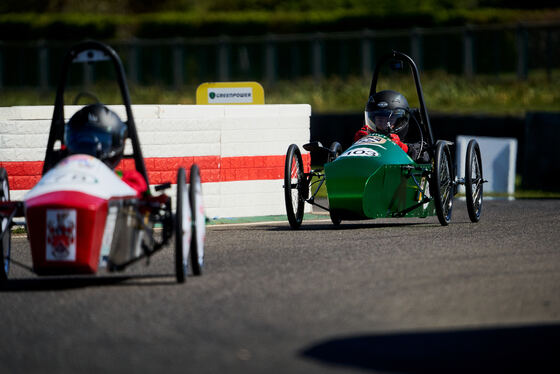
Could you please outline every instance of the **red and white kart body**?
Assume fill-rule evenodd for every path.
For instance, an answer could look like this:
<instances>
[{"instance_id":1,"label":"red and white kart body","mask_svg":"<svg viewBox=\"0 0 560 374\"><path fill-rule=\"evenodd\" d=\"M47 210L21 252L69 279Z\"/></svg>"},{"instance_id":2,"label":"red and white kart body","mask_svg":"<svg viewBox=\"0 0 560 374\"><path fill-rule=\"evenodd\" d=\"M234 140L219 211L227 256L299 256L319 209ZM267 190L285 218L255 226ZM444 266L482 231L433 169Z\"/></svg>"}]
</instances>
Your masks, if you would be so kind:
<instances>
[{"instance_id":1,"label":"red and white kart body","mask_svg":"<svg viewBox=\"0 0 560 374\"><path fill-rule=\"evenodd\" d=\"M121 180L114 172L98 159L87 155L73 155L61 161L42 178L37 185L24 196L25 213L32 254L34 271L39 274L84 273L95 273L104 254L114 265L121 265L140 255L141 251L142 230L138 230L139 222L131 209L127 209L136 198L136 191Z\"/></svg>"},{"instance_id":2,"label":"red and white kart body","mask_svg":"<svg viewBox=\"0 0 560 374\"><path fill-rule=\"evenodd\" d=\"M175 236L175 274L178 282L184 282L189 264L193 275L201 275L204 252L205 222L199 167L195 164L190 167L188 186L185 167L179 167L177 173L177 210L173 214L171 198L163 192L171 186L171 182L152 187L160 194L139 193L123 181L101 161L89 155L68 155L64 134L66 124L64 113L64 94L71 64L112 62L116 75L126 113L127 136L125 140L130 142L132 152L122 156L134 160L135 171L150 185L138 138L123 67L120 58L111 47L97 41L87 41L78 44L69 50L62 64L62 72L57 91L41 179L24 197L24 201L10 201L9 178L5 168L0 167L0 254L0 287L8 282L11 259L11 227L23 224L12 221L17 217L24 217L32 253L33 272L40 275L95 274L100 266L106 264L109 271L121 270L131 263L150 256L165 247ZM153 232L156 226L161 229L157 232Z\"/></svg>"}]
</instances>

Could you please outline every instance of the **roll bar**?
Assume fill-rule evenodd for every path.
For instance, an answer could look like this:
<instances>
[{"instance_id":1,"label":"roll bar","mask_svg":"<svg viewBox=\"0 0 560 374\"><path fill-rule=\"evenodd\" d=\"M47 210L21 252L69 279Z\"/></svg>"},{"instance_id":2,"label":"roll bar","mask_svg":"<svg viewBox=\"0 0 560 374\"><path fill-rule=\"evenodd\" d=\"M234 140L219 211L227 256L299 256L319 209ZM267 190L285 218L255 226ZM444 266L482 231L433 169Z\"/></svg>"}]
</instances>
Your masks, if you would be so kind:
<instances>
[{"instance_id":1,"label":"roll bar","mask_svg":"<svg viewBox=\"0 0 560 374\"><path fill-rule=\"evenodd\" d=\"M128 132L127 136L131 141L136 170L141 173L148 186L149 181L137 134L134 118L132 112L129 92L122 63L117 53L109 46L103 43L96 41L90 40L79 43L70 48L66 55L62 64L60 78L57 89L53 114L42 173L43 175L56 165L62 156L61 150L54 150L54 145L58 141L64 146L64 129L65 125L64 116L64 94L71 63L75 62L80 63L89 63L108 60L112 61L117 77L118 83L121 93L123 104L126 110Z\"/></svg>"},{"instance_id":2,"label":"roll bar","mask_svg":"<svg viewBox=\"0 0 560 374\"><path fill-rule=\"evenodd\" d=\"M377 92L376 89L381 66L388 61L391 61L391 67L394 69L403 69L402 61L406 61L411 69L413 75L417 93L420 107L420 113L424 128L428 136L429 147L435 146L435 142L427 110L425 103L418 70L416 65L412 58L405 54L404 53L393 50L390 54L384 55L378 61L375 68L369 92L369 98ZM403 60L396 60L401 59Z\"/></svg>"}]
</instances>

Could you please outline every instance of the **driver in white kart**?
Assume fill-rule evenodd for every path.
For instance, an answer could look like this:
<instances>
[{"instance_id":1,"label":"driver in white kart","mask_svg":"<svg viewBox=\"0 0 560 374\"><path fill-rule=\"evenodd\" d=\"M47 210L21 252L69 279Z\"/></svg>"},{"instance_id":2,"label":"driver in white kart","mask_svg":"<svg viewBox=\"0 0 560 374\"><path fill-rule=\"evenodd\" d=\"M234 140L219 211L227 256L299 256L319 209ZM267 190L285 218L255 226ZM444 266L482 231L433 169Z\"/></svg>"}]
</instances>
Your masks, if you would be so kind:
<instances>
[{"instance_id":1,"label":"driver in white kart","mask_svg":"<svg viewBox=\"0 0 560 374\"><path fill-rule=\"evenodd\" d=\"M66 125L64 137L66 149L69 155L76 154L85 154L93 156L101 160L111 169L115 169L122 158L124 150L125 141L127 134L127 125L119 118L117 114L110 110L104 104L96 103L84 107L74 114ZM136 170L130 170L122 172L122 180L137 191L137 196L140 197L147 191L147 185L145 180L141 174Z\"/></svg>"},{"instance_id":2,"label":"driver in white kart","mask_svg":"<svg viewBox=\"0 0 560 374\"><path fill-rule=\"evenodd\" d=\"M408 131L410 116L410 109L406 98L401 94L392 90L383 90L370 97L365 108L365 125L354 135L354 142L367 135L376 133L386 135L414 160L418 159L420 151L420 144L413 143L409 144L404 143L401 139L405 137Z\"/></svg>"}]
</instances>

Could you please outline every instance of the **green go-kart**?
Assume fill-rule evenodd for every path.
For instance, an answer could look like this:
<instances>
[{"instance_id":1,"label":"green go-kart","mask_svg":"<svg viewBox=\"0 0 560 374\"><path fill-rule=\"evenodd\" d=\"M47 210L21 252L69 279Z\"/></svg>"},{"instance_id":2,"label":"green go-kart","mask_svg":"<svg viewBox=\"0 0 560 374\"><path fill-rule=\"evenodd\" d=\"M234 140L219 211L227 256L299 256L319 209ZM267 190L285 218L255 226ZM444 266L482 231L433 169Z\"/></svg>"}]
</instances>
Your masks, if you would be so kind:
<instances>
[{"instance_id":1,"label":"green go-kart","mask_svg":"<svg viewBox=\"0 0 560 374\"><path fill-rule=\"evenodd\" d=\"M285 162L284 188L287 217L292 228L299 228L303 220L305 202L329 211L332 222L337 226L343 220L358 220L380 218L413 217L426 217L436 215L441 225L448 226L452 215L453 200L460 184L465 186L467 208L471 222L479 222L481 215L483 196L483 183L482 162L479 144L473 139L467 144L465 178L457 178L455 164L449 147L454 143L444 140L434 140L417 67L413 60L404 53L394 51L380 59L375 69L370 90L370 96L375 94L380 67L389 61L391 69L402 70L407 64L412 72L418 97L419 107L410 111L410 128L415 127L415 133L422 152L426 152L428 161L415 161L387 136L380 134L372 134L359 140L343 152L341 145L336 141L328 148L317 142L305 144L304 149L311 152L323 152L327 155L324 167L305 172L300 149L294 144L289 146ZM320 205L315 199L323 183L327 185L328 207Z\"/></svg>"}]
</instances>

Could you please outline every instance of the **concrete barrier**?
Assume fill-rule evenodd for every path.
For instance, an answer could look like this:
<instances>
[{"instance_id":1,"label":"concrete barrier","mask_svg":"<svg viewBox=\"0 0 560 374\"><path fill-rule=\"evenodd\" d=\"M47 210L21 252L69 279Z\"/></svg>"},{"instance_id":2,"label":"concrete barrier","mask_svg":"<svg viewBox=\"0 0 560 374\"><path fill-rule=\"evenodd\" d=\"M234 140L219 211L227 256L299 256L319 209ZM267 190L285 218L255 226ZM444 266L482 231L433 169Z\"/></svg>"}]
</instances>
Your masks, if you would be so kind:
<instances>
[{"instance_id":1,"label":"concrete barrier","mask_svg":"<svg viewBox=\"0 0 560 374\"><path fill-rule=\"evenodd\" d=\"M177 167L184 166L188 170L194 162L200 166L206 210L208 217L236 217L278 215L285 214L283 191L284 159L287 148L292 142L300 146L309 141L311 107L305 104L295 105L256 105L246 106L224 105L201 106L191 105L133 105L134 116L151 186L166 182L174 183L169 194L174 197ZM0 108L0 165L8 170L12 200L19 200L40 178L53 110L52 106L23 106ZM65 106L65 117L70 118L81 106ZM124 120L126 116L123 106L108 106ZM132 160L124 160L118 168L125 170L132 167ZM304 163L309 167L310 155L303 151ZM129 144L124 152L131 152Z\"/></svg>"},{"instance_id":2,"label":"concrete barrier","mask_svg":"<svg viewBox=\"0 0 560 374\"><path fill-rule=\"evenodd\" d=\"M483 177L489 181L484 186L484 192L489 192L513 194L515 190L516 162L517 148L517 140L512 138L477 137L467 136L458 136L456 142L456 152L457 174L460 179L465 176L466 151L468 143L473 137L479 143L482 159ZM464 186L460 186L459 192L465 193Z\"/></svg>"}]
</instances>

